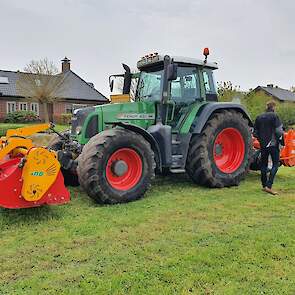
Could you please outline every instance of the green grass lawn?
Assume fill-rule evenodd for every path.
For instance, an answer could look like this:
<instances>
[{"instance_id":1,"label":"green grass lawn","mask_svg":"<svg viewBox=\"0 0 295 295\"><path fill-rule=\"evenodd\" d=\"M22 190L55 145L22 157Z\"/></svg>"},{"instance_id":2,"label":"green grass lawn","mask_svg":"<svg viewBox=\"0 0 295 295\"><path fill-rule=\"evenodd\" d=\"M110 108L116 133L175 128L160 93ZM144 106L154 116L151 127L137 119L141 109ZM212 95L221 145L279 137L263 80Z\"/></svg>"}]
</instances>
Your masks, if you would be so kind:
<instances>
[{"instance_id":1,"label":"green grass lawn","mask_svg":"<svg viewBox=\"0 0 295 295\"><path fill-rule=\"evenodd\" d=\"M110 206L97 206L78 188L71 188L72 201L68 205L19 210L0 209L0 229L1 233L0 254L0 294L295 294L295 168L281 168L277 177L275 187L281 194L276 198L260 191L259 174L253 171L239 187L220 189L207 189L193 185L186 176L160 177L156 179L152 188L144 199L129 204Z\"/></svg>"},{"instance_id":2,"label":"green grass lawn","mask_svg":"<svg viewBox=\"0 0 295 295\"><path fill-rule=\"evenodd\" d=\"M0 123L0 136L4 136L5 135L7 130L9 129L13 129L20 128L26 126L38 124L42 124L40 123L32 123L28 124L16 123ZM55 127L56 130L59 131L63 131L70 128L69 127L68 125L61 125L57 124Z\"/></svg>"}]
</instances>

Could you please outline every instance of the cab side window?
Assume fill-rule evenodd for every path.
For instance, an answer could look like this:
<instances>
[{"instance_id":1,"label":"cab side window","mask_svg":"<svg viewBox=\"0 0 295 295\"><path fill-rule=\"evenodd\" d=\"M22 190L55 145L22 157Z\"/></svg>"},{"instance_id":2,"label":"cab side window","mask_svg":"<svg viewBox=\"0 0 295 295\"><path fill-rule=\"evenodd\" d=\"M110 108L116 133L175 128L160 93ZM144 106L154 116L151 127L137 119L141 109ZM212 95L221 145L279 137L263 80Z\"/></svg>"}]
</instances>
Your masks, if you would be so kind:
<instances>
[{"instance_id":1,"label":"cab side window","mask_svg":"<svg viewBox=\"0 0 295 295\"><path fill-rule=\"evenodd\" d=\"M176 103L189 103L194 101L198 99L200 99L200 87L197 70L195 67L190 67L178 66L177 71L177 79L171 82L171 100L172 100Z\"/></svg>"},{"instance_id":2,"label":"cab side window","mask_svg":"<svg viewBox=\"0 0 295 295\"><path fill-rule=\"evenodd\" d=\"M206 100L211 101L218 101L217 94L213 77L213 71L209 69L205 69L203 72L203 79L206 95Z\"/></svg>"},{"instance_id":3,"label":"cab side window","mask_svg":"<svg viewBox=\"0 0 295 295\"><path fill-rule=\"evenodd\" d=\"M209 79L208 73L207 72L203 72L204 85L205 87L206 94L211 92L210 84Z\"/></svg>"}]
</instances>

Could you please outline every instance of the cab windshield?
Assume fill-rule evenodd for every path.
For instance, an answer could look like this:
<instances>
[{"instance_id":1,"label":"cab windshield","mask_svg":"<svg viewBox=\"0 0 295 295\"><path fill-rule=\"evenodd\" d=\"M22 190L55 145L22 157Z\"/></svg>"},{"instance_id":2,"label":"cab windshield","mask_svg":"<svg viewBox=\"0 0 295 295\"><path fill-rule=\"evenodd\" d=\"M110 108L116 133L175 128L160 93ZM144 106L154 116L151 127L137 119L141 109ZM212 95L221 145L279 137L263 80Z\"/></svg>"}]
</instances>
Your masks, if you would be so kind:
<instances>
[{"instance_id":1,"label":"cab windshield","mask_svg":"<svg viewBox=\"0 0 295 295\"><path fill-rule=\"evenodd\" d=\"M136 98L136 100L147 100L160 101L161 99L161 92L163 77L163 69L159 70L151 71L148 72L144 71L141 72L140 77L138 83Z\"/></svg>"}]
</instances>

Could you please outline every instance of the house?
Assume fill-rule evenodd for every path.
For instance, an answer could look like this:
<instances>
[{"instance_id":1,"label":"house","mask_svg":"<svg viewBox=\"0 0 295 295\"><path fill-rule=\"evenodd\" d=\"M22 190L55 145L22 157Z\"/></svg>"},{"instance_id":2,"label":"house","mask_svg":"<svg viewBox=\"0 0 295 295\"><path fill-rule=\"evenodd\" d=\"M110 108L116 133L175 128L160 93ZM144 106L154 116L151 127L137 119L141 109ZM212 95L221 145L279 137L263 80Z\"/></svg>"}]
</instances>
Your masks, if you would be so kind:
<instances>
[{"instance_id":1,"label":"house","mask_svg":"<svg viewBox=\"0 0 295 295\"><path fill-rule=\"evenodd\" d=\"M295 93L289 90L284 89L277 86L275 86L272 84L268 84L266 87L262 86L260 86L256 87L253 91L257 93L261 92L267 95L271 98L275 100L279 100L281 102L295 102Z\"/></svg>"},{"instance_id":2,"label":"house","mask_svg":"<svg viewBox=\"0 0 295 295\"><path fill-rule=\"evenodd\" d=\"M108 103L108 99L96 89L93 84L85 81L81 77L71 70L70 60L65 57L62 61L62 75L65 75L64 78L66 85L61 94L59 99L54 103L48 105L49 117L51 121L57 120L62 114L71 113L74 109L101 104ZM12 71L0 70L0 121L3 121L8 113L20 110L27 111L27 110L35 112L39 116L41 120L44 120L44 113L43 106L36 102L26 99L17 89L17 82L20 72Z\"/></svg>"}]
</instances>

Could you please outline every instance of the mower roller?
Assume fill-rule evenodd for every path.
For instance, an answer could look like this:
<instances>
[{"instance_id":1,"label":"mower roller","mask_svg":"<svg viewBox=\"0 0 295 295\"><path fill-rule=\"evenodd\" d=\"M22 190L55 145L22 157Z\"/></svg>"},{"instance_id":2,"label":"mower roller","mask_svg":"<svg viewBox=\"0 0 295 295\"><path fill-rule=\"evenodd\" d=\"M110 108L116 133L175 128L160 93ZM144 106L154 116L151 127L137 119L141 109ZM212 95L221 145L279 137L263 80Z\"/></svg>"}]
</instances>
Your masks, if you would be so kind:
<instances>
[{"instance_id":1,"label":"mower roller","mask_svg":"<svg viewBox=\"0 0 295 295\"><path fill-rule=\"evenodd\" d=\"M0 207L13 209L35 207L47 204L54 205L67 203L70 199L70 195L64 184L64 179L60 169L60 165L55 152L42 147L34 147L32 140L27 137L36 133L42 131L52 128L52 124L41 124L22 128L8 130L5 137L1 137L0 142Z\"/></svg>"}]
</instances>

